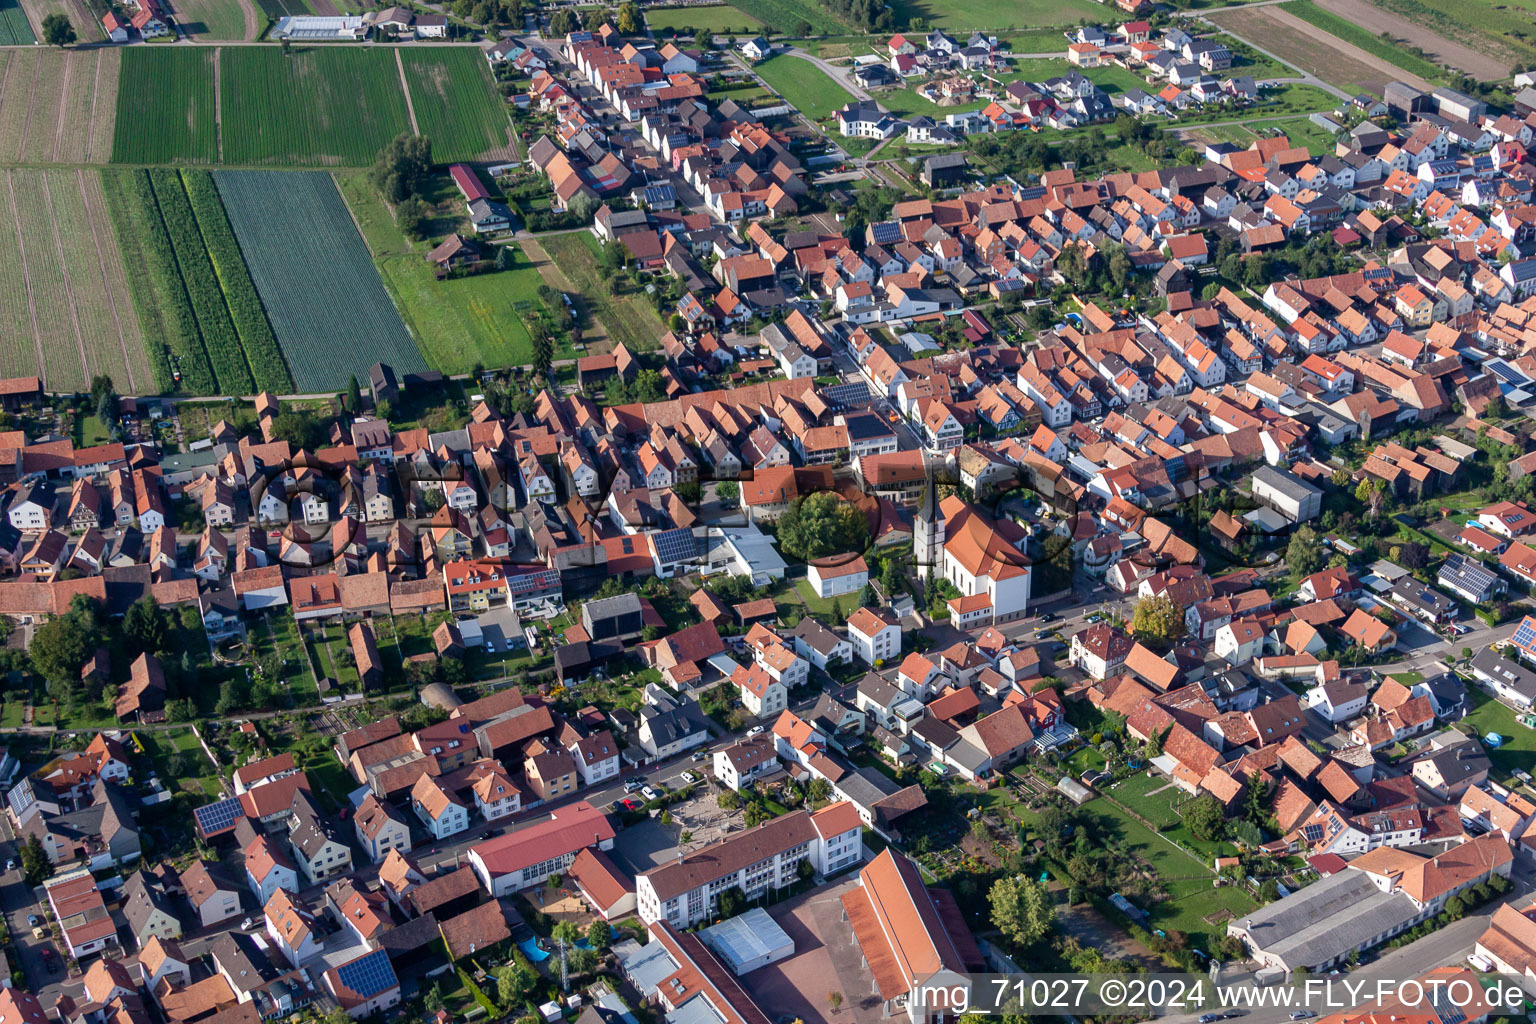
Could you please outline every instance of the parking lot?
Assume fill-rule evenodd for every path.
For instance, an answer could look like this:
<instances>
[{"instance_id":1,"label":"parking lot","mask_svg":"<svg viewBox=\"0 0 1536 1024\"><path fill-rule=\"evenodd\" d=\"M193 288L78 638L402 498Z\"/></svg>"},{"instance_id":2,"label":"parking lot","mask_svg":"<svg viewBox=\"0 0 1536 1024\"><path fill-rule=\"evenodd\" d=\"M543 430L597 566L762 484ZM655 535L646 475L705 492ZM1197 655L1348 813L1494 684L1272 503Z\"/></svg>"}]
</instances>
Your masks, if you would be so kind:
<instances>
[{"instance_id":1,"label":"parking lot","mask_svg":"<svg viewBox=\"0 0 1536 1024\"><path fill-rule=\"evenodd\" d=\"M631 874L638 874L677 859L680 853L697 849L744 828L744 813L740 808L730 811L722 810L717 803L718 788L707 783L698 788L692 798L668 806L666 810L670 816L670 824L662 824L660 810L646 820L619 832L611 854L617 864ZM701 762L694 770L702 776L708 767ZM689 840L685 847L681 839L686 831Z\"/></svg>"}]
</instances>

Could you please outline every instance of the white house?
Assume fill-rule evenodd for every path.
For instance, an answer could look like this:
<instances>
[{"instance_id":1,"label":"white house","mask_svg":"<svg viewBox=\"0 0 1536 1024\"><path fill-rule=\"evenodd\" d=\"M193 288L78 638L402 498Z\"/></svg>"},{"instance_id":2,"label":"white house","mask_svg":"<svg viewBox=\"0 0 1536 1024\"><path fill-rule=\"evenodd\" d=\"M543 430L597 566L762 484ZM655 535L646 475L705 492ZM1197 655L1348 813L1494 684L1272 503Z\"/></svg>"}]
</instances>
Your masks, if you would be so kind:
<instances>
[{"instance_id":1,"label":"white house","mask_svg":"<svg viewBox=\"0 0 1536 1024\"><path fill-rule=\"evenodd\" d=\"M869 569L862 556L855 555L851 556L843 555L819 560L809 565L807 577L817 595L825 599L859 591L869 582Z\"/></svg>"},{"instance_id":2,"label":"white house","mask_svg":"<svg viewBox=\"0 0 1536 1024\"><path fill-rule=\"evenodd\" d=\"M889 661L901 652L901 628L898 622L870 608L860 608L848 617L847 634L854 655L872 668Z\"/></svg>"},{"instance_id":3,"label":"white house","mask_svg":"<svg viewBox=\"0 0 1536 1024\"><path fill-rule=\"evenodd\" d=\"M411 805L417 816L436 839L440 840L466 830L469 825L469 813L467 808L443 788L434 777L423 773L417 780L411 791Z\"/></svg>"}]
</instances>

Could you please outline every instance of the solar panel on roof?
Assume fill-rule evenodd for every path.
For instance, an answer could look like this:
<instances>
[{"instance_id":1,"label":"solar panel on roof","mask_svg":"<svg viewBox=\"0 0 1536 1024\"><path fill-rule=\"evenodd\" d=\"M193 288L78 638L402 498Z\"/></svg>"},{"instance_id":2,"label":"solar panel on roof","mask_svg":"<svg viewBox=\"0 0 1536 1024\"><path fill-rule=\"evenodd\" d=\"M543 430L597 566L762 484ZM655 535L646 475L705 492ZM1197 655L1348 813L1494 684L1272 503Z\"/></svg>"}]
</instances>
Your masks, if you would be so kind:
<instances>
[{"instance_id":1,"label":"solar panel on roof","mask_svg":"<svg viewBox=\"0 0 1536 1024\"><path fill-rule=\"evenodd\" d=\"M344 986L364 997L373 996L398 984L398 980L391 966L386 951L376 950L354 961L336 968L338 978Z\"/></svg>"},{"instance_id":2,"label":"solar panel on roof","mask_svg":"<svg viewBox=\"0 0 1536 1024\"><path fill-rule=\"evenodd\" d=\"M652 539L659 558L663 564L683 561L697 557L697 544L691 530L685 527L657 533Z\"/></svg>"},{"instance_id":3,"label":"solar panel on roof","mask_svg":"<svg viewBox=\"0 0 1536 1024\"><path fill-rule=\"evenodd\" d=\"M830 404L836 406L844 407L867 404L870 400L870 389L866 382L852 382L825 387L820 390L821 397Z\"/></svg>"},{"instance_id":4,"label":"solar panel on roof","mask_svg":"<svg viewBox=\"0 0 1536 1024\"><path fill-rule=\"evenodd\" d=\"M194 817L200 831L205 835L210 835L232 827L236 821L245 815L237 798L228 798L194 809Z\"/></svg>"}]
</instances>

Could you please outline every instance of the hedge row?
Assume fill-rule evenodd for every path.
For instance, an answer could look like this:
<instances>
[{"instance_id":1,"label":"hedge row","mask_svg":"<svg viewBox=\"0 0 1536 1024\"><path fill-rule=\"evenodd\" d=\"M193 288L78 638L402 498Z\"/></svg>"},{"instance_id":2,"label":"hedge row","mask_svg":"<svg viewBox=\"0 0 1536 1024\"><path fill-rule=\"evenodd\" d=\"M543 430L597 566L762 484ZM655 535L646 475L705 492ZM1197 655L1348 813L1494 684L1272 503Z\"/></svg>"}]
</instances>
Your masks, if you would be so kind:
<instances>
[{"instance_id":1,"label":"hedge row","mask_svg":"<svg viewBox=\"0 0 1536 1024\"><path fill-rule=\"evenodd\" d=\"M181 377L179 389L192 394L209 395L218 393L216 383L172 246L147 171L141 169L121 172L126 175L121 192L130 200L135 224L143 230L142 238L148 255L150 279L155 289L164 300L162 311L168 321L169 339Z\"/></svg>"},{"instance_id":2,"label":"hedge row","mask_svg":"<svg viewBox=\"0 0 1536 1024\"><path fill-rule=\"evenodd\" d=\"M205 244L216 273L257 389L282 394L291 393L292 381L236 240L211 175L209 171L183 169L181 176Z\"/></svg>"},{"instance_id":3,"label":"hedge row","mask_svg":"<svg viewBox=\"0 0 1536 1024\"><path fill-rule=\"evenodd\" d=\"M244 395L253 393L253 383L221 290L178 172L168 167L150 170L150 177L204 341L220 393Z\"/></svg>"}]
</instances>

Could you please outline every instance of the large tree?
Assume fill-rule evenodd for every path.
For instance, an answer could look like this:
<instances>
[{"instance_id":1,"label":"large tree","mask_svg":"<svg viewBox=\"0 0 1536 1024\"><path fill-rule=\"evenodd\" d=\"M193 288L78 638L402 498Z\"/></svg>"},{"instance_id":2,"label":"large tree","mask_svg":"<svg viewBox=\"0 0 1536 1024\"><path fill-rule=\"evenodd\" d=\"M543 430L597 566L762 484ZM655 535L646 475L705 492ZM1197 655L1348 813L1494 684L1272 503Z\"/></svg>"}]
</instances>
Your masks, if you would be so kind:
<instances>
[{"instance_id":1,"label":"large tree","mask_svg":"<svg viewBox=\"0 0 1536 1024\"><path fill-rule=\"evenodd\" d=\"M1002 878L994 883L988 894L992 924L1017 945L1026 946L1040 940L1050 932L1054 916L1054 906L1049 892L1042 883L1023 875Z\"/></svg>"},{"instance_id":2,"label":"large tree","mask_svg":"<svg viewBox=\"0 0 1536 1024\"><path fill-rule=\"evenodd\" d=\"M405 132L399 135L381 150L370 173L370 180L390 204L400 203L413 194L418 194L421 185L430 173L433 165L431 142L429 138Z\"/></svg>"},{"instance_id":3,"label":"large tree","mask_svg":"<svg viewBox=\"0 0 1536 1024\"><path fill-rule=\"evenodd\" d=\"M69 18L61 13L54 13L46 16L42 22L43 37L46 43L53 46L66 46L74 43L77 37L75 30Z\"/></svg>"},{"instance_id":4,"label":"large tree","mask_svg":"<svg viewBox=\"0 0 1536 1024\"><path fill-rule=\"evenodd\" d=\"M1133 615L1132 628L1137 640L1157 646L1163 646L1183 635L1185 628L1184 612L1170 597L1165 594L1145 597L1137 602Z\"/></svg>"},{"instance_id":5,"label":"large tree","mask_svg":"<svg viewBox=\"0 0 1536 1024\"><path fill-rule=\"evenodd\" d=\"M779 522L779 543L784 551L799 560L806 561L836 554L864 552L868 542L868 528L866 520L857 508L832 492L818 492L796 502L784 513Z\"/></svg>"},{"instance_id":6,"label":"large tree","mask_svg":"<svg viewBox=\"0 0 1536 1024\"><path fill-rule=\"evenodd\" d=\"M28 652L37 671L47 680L51 694L57 698L71 695L80 686L80 670L86 661L102 644L102 629L95 604L83 596L76 596L65 613L50 619L36 628Z\"/></svg>"},{"instance_id":7,"label":"large tree","mask_svg":"<svg viewBox=\"0 0 1536 1024\"><path fill-rule=\"evenodd\" d=\"M1321 569L1324 563L1324 555L1320 540L1314 530L1310 526L1302 525L1294 533L1286 551L1285 559L1293 578L1298 581Z\"/></svg>"},{"instance_id":8,"label":"large tree","mask_svg":"<svg viewBox=\"0 0 1536 1024\"><path fill-rule=\"evenodd\" d=\"M1223 838L1228 830L1224 810L1220 802L1212 795L1206 794L1185 803L1181 812L1183 823L1195 837L1202 840L1211 841Z\"/></svg>"}]
</instances>

